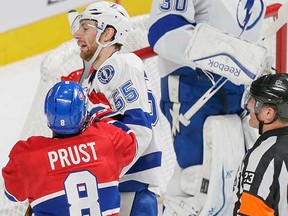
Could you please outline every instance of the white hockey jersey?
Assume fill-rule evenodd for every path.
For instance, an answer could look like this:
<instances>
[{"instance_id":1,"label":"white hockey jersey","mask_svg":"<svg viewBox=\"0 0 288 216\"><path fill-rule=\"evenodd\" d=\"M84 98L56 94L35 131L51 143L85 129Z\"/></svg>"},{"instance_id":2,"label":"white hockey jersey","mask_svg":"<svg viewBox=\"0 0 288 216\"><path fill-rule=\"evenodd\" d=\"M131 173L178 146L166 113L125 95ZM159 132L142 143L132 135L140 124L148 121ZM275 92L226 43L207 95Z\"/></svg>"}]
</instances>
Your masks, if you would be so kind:
<instances>
[{"instance_id":1,"label":"white hockey jersey","mask_svg":"<svg viewBox=\"0 0 288 216\"><path fill-rule=\"evenodd\" d=\"M263 0L185 0L177 1L173 0L169 1L155 0L153 2L149 19L149 36L148 36L150 45L159 56L159 69L161 77L163 77L171 73L179 68L189 64L184 54L188 43L193 33L194 26L198 23L204 23L235 36L255 42L260 38L260 31L262 27L262 22L266 8ZM177 43L175 43L175 38L177 38ZM219 52L221 52L221 47L219 47Z\"/></svg>"},{"instance_id":2,"label":"white hockey jersey","mask_svg":"<svg viewBox=\"0 0 288 216\"><path fill-rule=\"evenodd\" d=\"M118 111L124 116L120 119L135 132L138 144L137 155L135 159L136 163L131 167L126 167L124 171L128 171L120 180L120 192L126 192L136 191L146 187L153 192L159 195L159 169L161 165L161 152L157 145L154 127L157 123L158 119L157 107L154 96L149 87L148 79L144 70L144 65L141 59L132 53L126 53L114 52L106 61L85 80L82 85L88 94L94 91L103 93L109 101L113 109ZM88 109L91 110L94 106L91 102Z\"/></svg>"}]
</instances>

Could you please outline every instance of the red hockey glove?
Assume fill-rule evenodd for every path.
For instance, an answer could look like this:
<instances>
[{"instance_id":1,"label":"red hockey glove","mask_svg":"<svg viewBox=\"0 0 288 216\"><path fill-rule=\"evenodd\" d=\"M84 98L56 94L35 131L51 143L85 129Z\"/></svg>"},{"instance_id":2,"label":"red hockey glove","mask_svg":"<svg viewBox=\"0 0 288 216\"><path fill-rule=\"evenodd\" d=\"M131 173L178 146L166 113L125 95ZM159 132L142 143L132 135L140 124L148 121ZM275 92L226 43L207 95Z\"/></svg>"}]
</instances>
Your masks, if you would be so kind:
<instances>
[{"instance_id":1,"label":"red hockey glove","mask_svg":"<svg viewBox=\"0 0 288 216\"><path fill-rule=\"evenodd\" d=\"M117 117L120 113L117 111L113 111L112 109L108 108L104 108L100 106L96 108L93 108L93 114L89 113L89 117L88 115L89 121L89 125L90 125L96 122L107 118L110 119L117 119Z\"/></svg>"},{"instance_id":2,"label":"red hockey glove","mask_svg":"<svg viewBox=\"0 0 288 216\"><path fill-rule=\"evenodd\" d=\"M70 81L79 82L83 72L83 68L82 68L80 69L79 69L75 71L72 72L66 76L61 76L61 81ZM89 72L89 76L94 70L94 69L92 66Z\"/></svg>"},{"instance_id":3,"label":"red hockey glove","mask_svg":"<svg viewBox=\"0 0 288 216\"><path fill-rule=\"evenodd\" d=\"M89 115L89 123L91 124L96 121L101 119L111 117L115 117L120 114L118 111L116 111L112 110L112 106L110 104L108 100L103 93L99 92L92 91L92 92L88 94L89 101L90 100L93 104L93 108L90 110Z\"/></svg>"},{"instance_id":4,"label":"red hockey glove","mask_svg":"<svg viewBox=\"0 0 288 216\"><path fill-rule=\"evenodd\" d=\"M97 92L97 93L93 90L92 92L88 94L88 97L91 102L95 105L95 107L100 106L102 106L104 108L108 108L112 109L112 106L111 106L109 101L108 100L102 92ZM93 108L94 109L94 105Z\"/></svg>"},{"instance_id":5,"label":"red hockey glove","mask_svg":"<svg viewBox=\"0 0 288 216\"><path fill-rule=\"evenodd\" d=\"M80 79L83 72L83 69L79 69L77 70L72 72L66 76L61 76L61 81L70 81L79 82Z\"/></svg>"}]
</instances>

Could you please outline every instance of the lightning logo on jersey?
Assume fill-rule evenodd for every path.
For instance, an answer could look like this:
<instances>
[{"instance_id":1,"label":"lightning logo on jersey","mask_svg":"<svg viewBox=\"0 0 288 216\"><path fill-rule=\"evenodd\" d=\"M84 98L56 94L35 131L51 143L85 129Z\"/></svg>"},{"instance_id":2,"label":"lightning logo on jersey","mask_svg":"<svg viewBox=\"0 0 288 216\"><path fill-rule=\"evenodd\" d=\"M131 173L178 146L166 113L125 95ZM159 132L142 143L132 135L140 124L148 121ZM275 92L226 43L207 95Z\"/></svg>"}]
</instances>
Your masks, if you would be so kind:
<instances>
[{"instance_id":1,"label":"lightning logo on jersey","mask_svg":"<svg viewBox=\"0 0 288 216\"><path fill-rule=\"evenodd\" d=\"M97 77L99 81L103 84L108 84L114 76L115 72L115 71L112 65L106 65L101 68L100 67L98 74L97 72Z\"/></svg>"}]
</instances>

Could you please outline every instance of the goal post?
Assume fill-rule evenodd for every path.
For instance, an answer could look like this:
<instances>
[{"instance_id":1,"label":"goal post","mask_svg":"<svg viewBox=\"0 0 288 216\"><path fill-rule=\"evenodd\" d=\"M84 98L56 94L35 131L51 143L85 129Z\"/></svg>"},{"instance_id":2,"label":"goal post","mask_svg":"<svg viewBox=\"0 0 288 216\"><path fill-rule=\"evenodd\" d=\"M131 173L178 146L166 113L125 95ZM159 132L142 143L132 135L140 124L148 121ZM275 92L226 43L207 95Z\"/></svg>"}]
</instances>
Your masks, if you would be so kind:
<instances>
[{"instance_id":1,"label":"goal post","mask_svg":"<svg viewBox=\"0 0 288 216\"><path fill-rule=\"evenodd\" d=\"M276 51L275 57L276 61L275 62L275 67L277 72L282 73L287 73L287 24L285 24L285 25L281 27L279 31L276 33L275 46L275 53ZM282 4L278 3L276 3L267 6L265 16L266 19L271 18L277 18L277 13Z\"/></svg>"}]
</instances>

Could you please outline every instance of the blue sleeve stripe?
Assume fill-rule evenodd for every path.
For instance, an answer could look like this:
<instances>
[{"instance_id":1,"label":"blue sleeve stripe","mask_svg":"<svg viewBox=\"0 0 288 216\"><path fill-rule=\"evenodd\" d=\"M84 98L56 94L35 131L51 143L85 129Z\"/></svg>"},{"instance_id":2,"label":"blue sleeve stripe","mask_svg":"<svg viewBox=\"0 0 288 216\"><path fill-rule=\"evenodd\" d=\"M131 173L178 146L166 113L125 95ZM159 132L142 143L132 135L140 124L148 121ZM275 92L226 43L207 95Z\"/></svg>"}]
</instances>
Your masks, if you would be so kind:
<instances>
[{"instance_id":1,"label":"blue sleeve stripe","mask_svg":"<svg viewBox=\"0 0 288 216\"><path fill-rule=\"evenodd\" d=\"M14 202L18 202L18 201L15 197L11 195L5 190L5 194L6 196L9 200Z\"/></svg>"},{"instance_id":2,"label":"blue sleeve stripe","mask_svg":"<svg viewBox=\"0 0 288 216\"><path fill-rule=\"evenodd\" d=\"M161 161L162 153L160 152L154 152L140 157L137 161L127 172L127 174L130 174L139 172L150 169L158 167L161 165Z\"/></svg>"},{"instance_id":3,"label":"blue sleeve stripe","mask_svg":"<svg viewBox=\"0 0 288 216\"><path fill-rule=\"evenodd\" d=\"M151 26L148 33L148 38L150 46L153 48L158 40L166 33L174 29L176 29L183 26L188 24L191 25L187 20L183 18L183 16L178 15L174 14L170 14L170 15L165 16L160 19Z\"/></svg>"},{"instance_id":4,"label":"blue sleeve stripe","mask_svg":"<svg viewBox=\"0 0 288 216\"><path fill-rule=\"evenodd\" d=\"M117 121L112 121L114 122L108 122L108 123L113 125L121 129L126 132L130 131L131 129L126 125L121 122Z\"/></svg>"},{"instance_id":5,"label":"blue sleeve stripe","mask_svg":"<svg viewBox=\"0 0 288 216\"><path fill-rule=\"evenodd\" d=\"M123 118L120 120L125 124L137 125L141 126L152 129L152 127L149 114L148 113L144 113L142 109L132 109L134 110L129 110L125 111Z\"/></svg>"},{"instance_id":6,"label":"blue sleeve stripe","mask_svg":"<svg viewBox=\"0 0 288 216\"><path fill-rule=\"evenodd\" d=\"M101 197L102 202L101 203L100 208L101 206L101 211L105 211L116 208L120 207L120 199L119 188L115 186L114 187L110 187L98 189L99 197ZM111 198L111 194L113 194L113 196ZM111 199L113 197L112 201Z\"/></svg>"},{"instance_id":7,"label":"blue sleeve stripe","mask_svg":"<svg viewBox=\"0 0 288 216\"><path fill-rule=\"evenodd\" d=\"M145 189L149 189L148 188L149 185L144 183L133 180L128 180L130 181L121 182L119 185L119 191L121 192L125 192L140 191Z\"/></svg>"}]
</instances>

